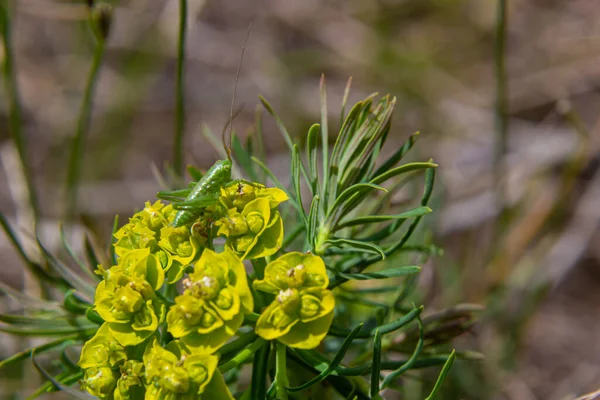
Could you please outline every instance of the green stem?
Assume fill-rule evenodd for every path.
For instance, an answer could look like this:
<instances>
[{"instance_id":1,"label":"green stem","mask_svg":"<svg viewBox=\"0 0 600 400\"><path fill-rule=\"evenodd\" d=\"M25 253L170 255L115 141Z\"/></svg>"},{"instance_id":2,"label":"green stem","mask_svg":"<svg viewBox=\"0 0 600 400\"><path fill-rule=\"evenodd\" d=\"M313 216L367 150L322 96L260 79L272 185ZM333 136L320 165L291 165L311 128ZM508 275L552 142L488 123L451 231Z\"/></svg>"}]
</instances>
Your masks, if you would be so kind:
<instances>
[{"instance_id":1,"label":"green stem","mask_svg":"<svg viewBox=\"0 0 600 400\"><path fill-rule=\"evenodd\" d=\"M2 37L2 41L4 57L4 62L2 66L2 72L7 96L9 112L8 121L10 135L14 142L21 161L29 196L29 200L35 221L39 214L37 197L33 181L33 177L26 150L27 144L22 128L22 109L17 85L16 74L14 67L14 59L13 50L11 44L11 30L9 8L10 0L0 0L0 30Z\"/></svg>"},{"instance_id":2,"label":"green stem","mask_svg":"<svg viewBox=\"0 0 600 400\"><path fill-rule=\"evenodd\" d=\"M252 343L252 344L245 348L237 355L227 362L219 367L219 369L223 374L232 369L237 367L241 365L251 357L255 352L259 350L266 341L261 338L259 338Z\"/></svg>"},{"instance_id":3,"label":"green stem","mask_svg":"<svg viewBox=\"0 0 600 400\"><path fill-rule=\"evenodd\" d=\"M322 74L320 85L321 99L321 133L322 155L322 165L323 177L322 190L321 194L323 199L323 209L327 211L328 199L329 197L327 191L328 187L329 171L328 154L329 156L328 137L328 121L327 102L325 78Z\"/></svg>"},{"instance_id":4,"label":"green stem","mask_svg":"<svg viewBox=\"0 0 600 400\"><path fill-rule=\"evenodd\" d=\"M77 191L82 168L82 162L85 149L85 139L89 126L93 97L98 77L104 54L105 46L105 39L97 35L97 42L85 89L83 98L78 118L76 132L72 142L67 174L67 214L74 215L77 210Z\"/></svg>"},{"instance_id":5,"label":"green stem","mask_svg":"<svg viewBox=\"0 0 600 400\"><path fill-rule=\"evenodd\" d=\"M499 216L496 228L496 238L500 237L506 225L505 205L506 193L505 193L503 161L507 152L508 142L508 114L507 116L508 104L506 64L505 58L506 54L507 7L508 0L498 0L497 9L495 48L495 80L496 86L495 115L496 143L494 163L494 177L495 181L497 206L499 210Z\"/></svg>"},{"instance_id":6,"label":"green stem","mask_svg":"<svg viewBox=\"0 0 600 400\"><path fill-rule=\"evenodd\" d=\"M286 389L289 385L289 383L287 374L286 359L287 361L286 346L282 343L276 340L275 344L276 348L276 373L275 377L277 394L277 400L287 400L288 398Z\"/></svg>"},{"instance_id":7,"label":"green stem","mask_svg":"<svg viewBox=\"0 0 600 400\"><path fill-rule=\"evenodd\" d=\"M219 349L219 354L220 352L222 358L230 353L238 353L240 350L256 340L257 336L253 330L242 334L236 339L224 345Z\"/></svg>"},{"instance_id":8,"label":"green stem","mask_svg":"<svg viewBox=\"0 0 600 400\"><path fill-rule=\"evenodd\" d=\"M185 50L187 18L187 0L179 0L180 10L180 20L178 42L178 51L176 75L176 99L175 122L174 148L173 163L173 167L175 171L179 176L183 176L183 141L185 125L184 75Z\"/></svg>"}]
</instances>

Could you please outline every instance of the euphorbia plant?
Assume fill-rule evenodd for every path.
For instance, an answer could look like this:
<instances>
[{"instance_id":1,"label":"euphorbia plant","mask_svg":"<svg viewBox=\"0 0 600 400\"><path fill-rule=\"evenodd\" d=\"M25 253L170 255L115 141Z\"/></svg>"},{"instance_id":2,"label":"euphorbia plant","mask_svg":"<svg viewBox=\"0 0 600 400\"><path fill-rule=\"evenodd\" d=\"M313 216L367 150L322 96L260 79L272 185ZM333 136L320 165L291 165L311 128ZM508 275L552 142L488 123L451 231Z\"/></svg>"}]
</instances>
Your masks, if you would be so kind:
<instances>
[{"instance_id":1,"label":"euphorbia plant","mask_svg":"<svg viewBox=\"0 0 600 400\"><path fill-rule=\"evenodd\" d=\"M344 120L330 152L325 128L315 123L308 132L305 160L270 106L263 98L263 105L276 119L291 148L291 186L285 188L268 167L234 136L232 155L249 180L237 179L220 183L214 194L192 200L187 199L189 188L158 192L162 200L151 201L113 233L111 265L85 265L77 259L82 268L91 267L99 281L82 277L41 247L52 270L39 269L44 279L59 284L66 290L63 307L51 310L46 300L37 300L45 314L34 311L29 318L4 318L3 330L18 334L59 335L59 339L1 362L4 366L30 355L83 344L78 358L39 390L44 391L78 382L84 392L102 399L283 398L310 398L312 393L361 398L377 397L382 389L400 390L396 378L411 369L446 363L442 378L455 356L439 350L439 346L470 326L470 310L463 310L441 320L421 321L422 307L408 306L419 265L398 265L410 250L422 261L436 249L432 246L406 245L422 217L427 214L436 165L429 161L397 165L415 142L416 134L383 161L378 159L388 137L395 100L387 96L375 103L372 96L356 104ZM423 195L411 209L389 214L383 211L394 208L391 198L404 185L415 185L424 172ZM190 211L195 217L181 226L172 226L179 210ZM250 388L237 379L248 364L252 363ZM200 170L189 168L195 180L203 179ZM356 360L344 366L341 360L350 355Z\"/></svg>"},{"instance_id":2,"label":"euphorbia plant","mask_svg":"<svg viewBox=\"0 0 600 400\"><path fill-rule=\"evenodd\" d=\"M108 255L102 255L86 240L87 260L82 262L61 235L65 249L81 271L76 272L38 243L47 266L32 261L3 216L0 223L37 278L53 288L45 298L31 298L2 284L1 290L20 301L26 314L0 315L0 330L16 335L49 337L49 341L0 361L1 368L30 357L48 381L35 394L61 389L78 398L123 399L239 399L379 398L383 390L402 390L399 377L410 370L438 365L445 365L428 398L435 396L456 355L448 352L447 343L472 325L471 308L459 308L421 320L422 308L412 303L419 266L410 261L424 262L437 248L409 242L423 217L432 211L429 205L437 165L430 161L399 164L416 142L416 133L384 159L379 158L390 134L396 99L386 95L376 102L374 94L359 102L345 115L348 87L343 101L339 131L330 147L324 79L321 83L321 123L309 127L304 158L272 106L261 97L262 105L275 120L289 148L291 163L291 184L285 187L265 163L261 129L255 130L244 147L235 135L231 147L226 147L227 160L218 162L204 174L193 166L188 169L193 181L185 188L169 188L158 193L159 200L149 201L120 228L116 219ZM394 196L404 187L423 191L408 208L399 212ZM48 372L36 359L41 353L61 352L59 371ZM245 176L231 178L232 161ZM250 373L250 385L241 378ZM62 304L56 302L55 293L60 293Z\"/></svg>"}]
</instances>

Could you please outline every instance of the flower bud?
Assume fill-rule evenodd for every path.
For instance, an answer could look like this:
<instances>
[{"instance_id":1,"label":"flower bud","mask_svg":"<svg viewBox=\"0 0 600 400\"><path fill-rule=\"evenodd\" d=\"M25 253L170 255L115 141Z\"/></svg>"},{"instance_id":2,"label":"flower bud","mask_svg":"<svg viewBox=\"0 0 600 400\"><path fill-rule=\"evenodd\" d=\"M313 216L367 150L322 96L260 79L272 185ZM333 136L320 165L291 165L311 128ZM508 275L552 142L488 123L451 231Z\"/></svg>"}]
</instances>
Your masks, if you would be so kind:
<instances>
[{"instance_id":1,"label":"flower bud","mask_svg":"<svg viewBox=\"0 0 600 400\"><path fill-rule=\"evenodd\" d=\"M221 309L225 310L229 310L232 306L234 302L233 294L230 291L226 290L221 290L218 294L215 302L217 306Z\"/></svg>"},{"instance_id":2,"label":"flower bud","mask_svg":"<svg viewBox=\"0 0 600 400\"><path fill-rule=\"evenodd\" d=\"M117 289L114 295L113 306L115 311L121 314L132 314L139 310L143 303L143 299L141 294L131 288L131 284Z\"/></svg>"},{"instance_id":3,"label":"flower bud","mask_svg":"<svg viewBox=\"0 0 600 400\"><path fill-rule=\"evenodd\" d=\"M316 296L306 294L301 297L301 304L300 311L301 319L308 319L313 317L317 315L321 308L320 301Z\"/></svg>"},{"instance_id":4,"label":"flower bud","mask_svg":"<svg viewBox=\"0 0 600 400\"><path fill-rule=\"evenodd\" d=\"M201 319L200 324L204 329L209 328L213 326L217 320L214 315L211 314L207 312L206 312L202 315Z\"/></svg>"},{"instance_id":5,"label":"flower bud","mask_svg":"<svg viewBox=\"0 0 600 400\"><path fill-rule=\"evenodd\" d=\"M252 245L254 241L255 237L256 236L250 235L246 235L239 237L235 242L235 247L237 251L242 252L246 252Z\"/></svg>"},{"instance_id":6,"label":"flower bud","mask_svg":"<svg viewBox=\"0 0 600 400\"><path fill-rule=\"evenodd\" d=\"M194 325L199 324L204 313L202 309L202 301L192 296L184 295L183 296L179 296L175 299L176 303L175 305L171 307L167 315L167 321L169 328L174 337L181 337L188 333Z\"/></svg>"},{"instance_id":7,"label":"flower bud","mask_svg":"<svg viewBox=\"0 0 600 400\"><path fill-rule=\"evenodd\" d=\"M203 278L193 284L192 289L192 293L196 296L206 300L211 300L217 295L221 288L217 279L207 275L206 274Z\"/></svg>"},{"instance_id":8,"label":"flower bud","mask_svg":"<svg viewBox=\"0 0 600 400\"><path fill-rule=\"evenodd\" d=\"M264 220L261 214L257 212L252 212L247 215L246 220L248 227L252 233L257 234L263 229L264 225Z\"/></svg>"},{"instance_id":9,"label":"flower bud","mask_svg":"<svg viewBox=\"0 0 600 400\"><path fill-rule=\"evenodd\" d=\"M92 20L95 26L93 27L97 30L100 40L104 41L107 39L110 32L110 28L112 23L113 6L104 3L99 5L92 10Z\"/></svg>"},{"instance_id":10,"label":"flower bud","mask_svg":"<svg viewBox=\"0 0 600 400\"><path fill-rule=\"evenodd\" d=\"M245 218L240 214L236 212L230 212L228 216L221 220L223 228L218 231L228 237L231 236L239 236L243 235L248 232L248 226Z\"/></svg>"},{"instance_id":11,"label":"flower bud","mask_svg":"<svg viewBox=\"0 0 600 400\"><path fill-rule=\"evenodd\" d=\"M158 384L163 388L170 392L175 393L187 393L189 389L190 385L188 373L186 372L184 368L169 364L165 364L164 368L163 366L162 376L159 380Z\"/></svg>"},{"instance_id":12,"label":"flower bud","mask_svg":"<svg viewBox=\"0 0 600 400\"><path fill-rule=\"evenodd\" d=\"M101 399L109 398L116 386L117 382L117 378L110 367L93 367L86 370L82 384L82 388L86 390L91 394Z\"/></svg>"},{"instance_id":13,"label":"flower bud","mask_svg":"<svg viewBox=\"0 0 600 400\"><path fill-rule=\"evenodd\" d=\"M284 310L280 307L277 307L268 317L268 323L278 329L284 329L297 319L297 318L291 316ZM259 329L259 325L257 322L257 330Z\"/></svg>"}]
</instances>

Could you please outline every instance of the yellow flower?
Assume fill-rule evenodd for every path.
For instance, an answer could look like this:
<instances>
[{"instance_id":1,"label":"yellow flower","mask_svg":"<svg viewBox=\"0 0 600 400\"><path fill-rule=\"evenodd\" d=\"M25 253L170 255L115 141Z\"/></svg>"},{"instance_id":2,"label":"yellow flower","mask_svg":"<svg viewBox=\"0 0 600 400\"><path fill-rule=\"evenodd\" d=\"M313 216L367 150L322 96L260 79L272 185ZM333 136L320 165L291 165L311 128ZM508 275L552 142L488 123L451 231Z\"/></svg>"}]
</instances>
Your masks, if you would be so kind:
<instances>
[{"instance_id":1,"label":"yellow flower","mask_svg":"<svg viewBox=\"0 0 600 400\"><path fill-rule=\"evenodd\" d=\"M247 282L246 273L242 262L235 254L227 250L218 254L206 248L195 265L194 270L184 282L184 293L175 299L175 304L170 309L167 315L168 330L174 337L179 338L195 353L212 353L236 333L243 321L243 314L252 312L254 305L253 298Z\"/></svg>"},{"instance_id":2,"label":"yellow flower","mask_svg":"<svg viewBox=\"0 0 600 400\"><path fill-rule=\"evenodd\" d=\"M262 313L256 324L256 333L264 339L269 340L277 339L288 346L297 348L308 349L316 347L326 335L333 319L335 299L331 291L326 289L329 283L324 262L319 256L294 252L284 255L266 266L264 279L255 281L252 286L257 290L275 294L276 298Z\"/></svg>"},{"instance_id":3,"label":"yellow flower","mask_svg":"<svg viewBox=\"0 0 600 400\"><path fill-rule=\"evenodd\" d=\"M154 337L146 349L143 356L147 386L145 400L152 400L166 399L173 400L191 400L195 399L220 400L234 400L226 385L222 376L217 368L218 360L217 356L205 354L193 354L184 344L177 340L171 342L163 349Z\"/></svg>"}]
</instances>

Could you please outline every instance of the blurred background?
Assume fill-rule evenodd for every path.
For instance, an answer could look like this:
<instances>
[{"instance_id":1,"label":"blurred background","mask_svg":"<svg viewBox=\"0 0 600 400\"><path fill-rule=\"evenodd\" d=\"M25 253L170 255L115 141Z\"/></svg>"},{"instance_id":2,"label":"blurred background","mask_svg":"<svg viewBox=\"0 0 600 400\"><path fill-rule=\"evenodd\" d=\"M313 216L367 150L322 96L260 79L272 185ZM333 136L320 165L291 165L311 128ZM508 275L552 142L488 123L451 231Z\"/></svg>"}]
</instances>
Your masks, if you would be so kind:
<instances>
[{"instance_id":1,"label":"blurred background","mask_svg":"<svg viewBox=\"0 0 600 400\"><path fill-rule=\"evenodd\" d=\"M207 169L219 156L207 143L206 129L219 133L227 120L238 63L249 22L253 23L237 90L237 104L244 105L234 127L243 138L253 127L259 93L269 100L295 138L304 138L310 124L319 120L319 78L326 75L333 136L347 79L353 77L350 105L374 91L399 97L387 151L391 153L416 131L422 132L413 159L432 159L440 165L432 212L425 220L433 242L445 251L425 266L419 282L427 313L461 303L483 304L487 309L476 325L453 341L457 348L485 353L486 361L456 363L439 399L573 399L600 388L600 170L600 3L596 0L508 0L505 56L498 58L498 0L255 0L189 0L185 74L185 162ZM174 85L179 8L175 0L124 0L116 3L96 90L83 162L79 202L86 226L108 239L114 214L125 217L155 195L158 186L155 172L172 162L175 109ZM84 1L18 0L12 9L12 43L28 154L42 213L38 228L50 246L59 246L58 222L65 217L65 185L68 153L94 52L94 41L89 31L87 6ZM17 151L9 133L9 108L4 84L0 104L0 207L9 220L30 231L32 221ZM0 239L0 280L26 290L28 284L18 256L4 235ZM290 166L285 144L272 120L265 115L266 146L273 171L283 176ZM0 360L14 350L16 341L0 335ZM67 230L80 250L82 224L70 224Z\"/></svg>"}]
</instances>

